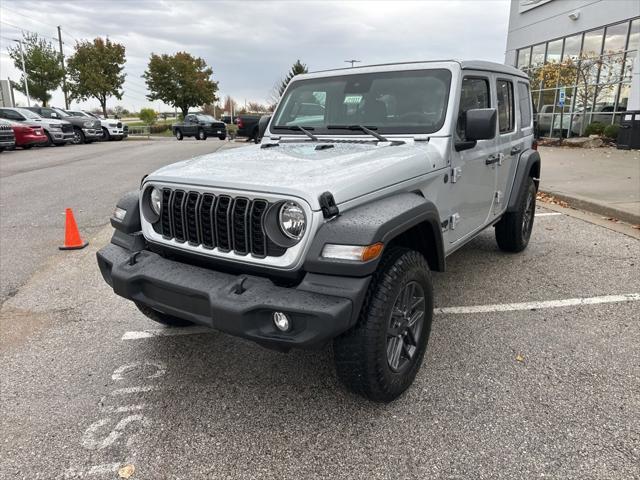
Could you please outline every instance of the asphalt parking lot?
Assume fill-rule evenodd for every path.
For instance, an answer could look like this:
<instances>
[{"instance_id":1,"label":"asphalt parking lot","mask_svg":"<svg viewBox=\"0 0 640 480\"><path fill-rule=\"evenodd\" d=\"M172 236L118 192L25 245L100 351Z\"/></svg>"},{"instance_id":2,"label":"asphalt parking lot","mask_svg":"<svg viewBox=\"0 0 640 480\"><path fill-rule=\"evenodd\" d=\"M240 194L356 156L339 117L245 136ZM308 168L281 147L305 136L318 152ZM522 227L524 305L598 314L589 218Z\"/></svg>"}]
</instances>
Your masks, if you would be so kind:
<instances>
[{"instance_id":1,"label":"asphalt parking lot","mask_svg":"<svg viewBox=\"0 0 640 480\"><path fill-rule=\"evenodd\" d=\"M114 295L99 275L94 252L111 239L108 217L120 194L136 187L143 173L167 162L226 147L225 142L163 142L94 145L103 153L97 158L76 148L54 149L45 169L37 169L38 159L6 164L0 157L2 189L2 289L8 293L2 306L0 478L67 478L110 479L122 465L135 465L134 479L257 478L289 479L312 478L386 479L415 478L536 478L617 479L640 478L640 327L640 242L631 235L554 210L539 208L530 247L520 255L500 254L490 230L448 258L448 272L434 276L437 309L427 355L415 383L403 397L388 405L373 404L349 393L336 381L330 348L313 352L276 353L242 340L202 329L165 330L139 313L132 304ZM78 214L80 227L91 243L84 251L58 252L64 203L92 204ZM27 220L46 211L51 216L32 226ZM39 187L48 194L25 201Z\"/></svg>"}]
</instances>

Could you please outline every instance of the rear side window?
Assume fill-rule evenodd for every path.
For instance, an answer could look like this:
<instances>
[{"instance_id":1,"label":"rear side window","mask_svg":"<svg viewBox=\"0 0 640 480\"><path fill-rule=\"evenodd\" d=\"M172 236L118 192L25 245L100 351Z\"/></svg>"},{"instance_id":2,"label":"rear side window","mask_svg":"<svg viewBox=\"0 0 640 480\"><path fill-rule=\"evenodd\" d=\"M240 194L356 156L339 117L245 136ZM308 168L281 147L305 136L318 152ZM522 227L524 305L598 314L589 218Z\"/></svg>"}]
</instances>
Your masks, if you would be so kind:
<instances>
[{"instance_id":1,"label":"rear side window","mask_svg":"<svg viewBox=\"0 0 640 480\"><path fill-rule=\"evenodd\" d=\"M515 126L514 109L514 103L513 86L512 82L504 80L498 80L497 83L498 118L499 122L499 129L500 133L507 133L513 131Z\"/></svg>"},{"instance_id":2,"label":"rear side window","mask_svg":"<svg viewBox=\"0 0 640 480\"><path fill-rule=\"evenodd\" d=\"M522 82L518 82L518 92L520 113L521 127L524 128L531 126L532 114L532 101L528 85Z\"/></svg>"},{"instance_id":3,"label":"rear side window","mask_svg":"<svg viewBox=\"0 0 640 480\"><path fill-rule=\"evenodd\" d=\"M460 140L466 140L464 128L464 114L469 110L473 109L490 108L490 92L488 79L479 77L465 77L462 81L460 103L456 128L457 135Z\"/></svg>"}]
</instances>

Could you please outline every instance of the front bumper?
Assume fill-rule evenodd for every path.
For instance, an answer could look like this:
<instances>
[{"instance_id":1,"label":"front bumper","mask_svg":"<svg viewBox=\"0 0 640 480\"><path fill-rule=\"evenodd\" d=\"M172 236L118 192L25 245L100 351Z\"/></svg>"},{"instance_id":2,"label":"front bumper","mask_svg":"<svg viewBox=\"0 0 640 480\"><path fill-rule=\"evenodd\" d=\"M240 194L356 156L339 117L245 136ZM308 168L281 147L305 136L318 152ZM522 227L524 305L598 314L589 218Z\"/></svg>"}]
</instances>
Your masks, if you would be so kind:
<instances>
[{"instance_id":1,"label":"front bumper","mask_svg":"<svg viewBox=\"0 0 640 480\"><path fill-rule=\"evenodd\" d=\"M86 139L94 140L95 139L101 139L103 134L101 130L93 129L88 129L84 128L82 129Z\"/></svg>"},{"instance_id":2,"label":"front bumper","mask_svg":"<svg viewBox=\"0 0 640 480\"><path fill-rule=\"evenodd\" d=\"M15 141L11 139L12 140L6 139L1 139L0 142L0 148L10 148L15 146Z\"/></svg>"},{"instance_id":3,"label":"front bumper","mask_svg":"<svg viewBox=\"0 0 640 480\"><path fill-rule=\"evenodd\" d=\"M73 140L74 136L73 131L69 132L64 132L60 130L50 129L48 132L53 142L58 143L65 142L69 142Z\"/></svg>"},{"instance_id":4,"label":"front bumper","mask_svg":"<svg viewBox=\"0 0 640 480\"><path fill-rule=\"evenodd\" d=\"M293 347L312 348L320 346L355 325L370 279L308 274L297 287L280 287L267 278L247 275L234 275L174 261L147 250L142 250L133 258L133 252L113 243L97 252L98 263L104 279L118 295L146 305L161 312L214 328L227 333L252 340L267 347L285 349ZM278 331L271 320L274 311L285 312L292 321L292 329L287 332Z\"/></svg>"}]
</instances>

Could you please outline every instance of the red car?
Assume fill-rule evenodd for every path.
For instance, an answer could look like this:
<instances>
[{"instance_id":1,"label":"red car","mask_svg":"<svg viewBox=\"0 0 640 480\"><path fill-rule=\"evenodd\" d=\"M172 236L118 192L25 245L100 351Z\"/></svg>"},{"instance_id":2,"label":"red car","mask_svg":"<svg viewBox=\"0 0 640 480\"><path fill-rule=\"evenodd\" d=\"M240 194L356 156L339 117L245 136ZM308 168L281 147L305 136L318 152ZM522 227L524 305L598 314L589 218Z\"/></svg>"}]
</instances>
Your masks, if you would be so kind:
<instances>
[{"instance_id":1,"label":"red car","mask_svg":"<svg viewBox=\"0 0 640 480\"><path fill-rule=\"evenodd\" d=\"M24 149L28 149L36 145L43 145L48 142L48 138L41 125L35 124L16 122L10 122L15 136L15 145Z\"/></svg>"}]
</instances>

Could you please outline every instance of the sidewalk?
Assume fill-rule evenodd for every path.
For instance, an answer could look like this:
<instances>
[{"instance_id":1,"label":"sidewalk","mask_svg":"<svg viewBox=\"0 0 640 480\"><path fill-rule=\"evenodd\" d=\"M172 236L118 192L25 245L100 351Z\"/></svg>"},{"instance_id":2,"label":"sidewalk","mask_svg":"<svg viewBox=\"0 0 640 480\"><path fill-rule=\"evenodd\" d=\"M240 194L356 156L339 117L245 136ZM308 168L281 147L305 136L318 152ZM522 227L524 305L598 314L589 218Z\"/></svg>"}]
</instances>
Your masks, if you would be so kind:
<instances>
[{"instance_id":1,"label":"sidewalk","mask_svg":"<svg viewBox=\"0 0 640 480\"><path fill-rule=\"evenodd\" d=\"M573 207L616 218L634 224L640 224L640 151L635 150L629 151L606 148L587 149L562 147L539 147L542 162L540 190L550 194L566 202Z\"/></svg>"}]
</instances>

